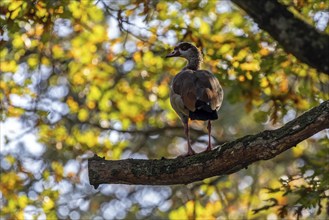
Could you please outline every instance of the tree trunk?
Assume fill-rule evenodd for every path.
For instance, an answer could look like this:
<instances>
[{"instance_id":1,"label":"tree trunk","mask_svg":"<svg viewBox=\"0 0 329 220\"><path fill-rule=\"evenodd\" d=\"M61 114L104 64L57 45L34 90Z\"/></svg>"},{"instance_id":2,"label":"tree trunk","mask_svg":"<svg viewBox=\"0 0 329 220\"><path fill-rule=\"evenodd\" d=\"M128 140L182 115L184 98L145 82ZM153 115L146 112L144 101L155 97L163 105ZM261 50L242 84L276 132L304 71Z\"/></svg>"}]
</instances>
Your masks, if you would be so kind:
<instances>
[{"instance_id":1,"label":"tree trunk","mask_svg":"<svg viewBox=\"0 0 329 220\"><path fill-rule=\"evenodd\" d=\"M298 59L316 69L329 75L329 35L317 31L314 27L297 18L283 5L277 2L277 0L231 0L241 8L246 11L249 16L258 24L260 28L266 31L283 47L285 51L294 55Z\"/></svg>"}]
</instances>

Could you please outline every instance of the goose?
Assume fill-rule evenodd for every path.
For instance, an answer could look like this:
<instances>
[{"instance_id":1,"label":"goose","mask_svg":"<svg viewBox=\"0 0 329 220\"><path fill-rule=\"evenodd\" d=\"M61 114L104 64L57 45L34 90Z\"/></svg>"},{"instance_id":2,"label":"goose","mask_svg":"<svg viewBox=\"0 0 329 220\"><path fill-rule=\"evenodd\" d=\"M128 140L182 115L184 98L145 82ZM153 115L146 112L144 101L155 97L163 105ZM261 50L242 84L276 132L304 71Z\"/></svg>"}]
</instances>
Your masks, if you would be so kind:
<instances>
[{"instance_id":1,"label":"goose","mask_svg":"<svg viewBox=\"0 0 329 220\"><path fill-rule=\"evenodd\" d=\"M180 57L184 58L188 61L187 64L173 79L170 86L170 102L172 107L180 118L184 126L184 131L187 141L188 150L186 156L194 155L195 153L191 146L189 132L189 120L197 120L208 121L207 129L208 131L208 145L205 151L209 151L212 149L211 140L211 121L219 118L217 112L221 106L223 99L223 90L217 78L210 72L206 70L199 70L202 62L202 55L198 48L192 44L187 42L181 42L176 45L173 51L166 56L166 58L176 57Z\"/></svg>"}]
</instances>

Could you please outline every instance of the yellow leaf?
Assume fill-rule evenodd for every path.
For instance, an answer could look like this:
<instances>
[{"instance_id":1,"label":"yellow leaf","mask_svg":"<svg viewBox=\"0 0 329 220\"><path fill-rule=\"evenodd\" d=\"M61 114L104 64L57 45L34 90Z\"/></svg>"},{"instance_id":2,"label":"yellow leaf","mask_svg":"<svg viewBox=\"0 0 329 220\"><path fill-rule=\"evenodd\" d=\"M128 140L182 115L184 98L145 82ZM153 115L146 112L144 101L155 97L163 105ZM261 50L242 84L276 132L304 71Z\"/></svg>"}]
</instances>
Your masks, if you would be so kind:
<instances>
[{"instance_id":1,"label":"yellow leaf","mask_svg":"<svg viewBox=\"0 0 329 220\"><path fill-rule=\"evenodd\" d=\"M186 209L185 211L184 207L181 207L177 209L170 212L169 215L169 219L175 220L182 219L188 219L188 217L186 213Z\"/></svg>"},{"instance_id":2,"label":"yellow leaf","mask_svg":"<svg viewBox=\"0 0 329 220\"><path fill-rule=\"evenodd\" d=\"M201 34L209 34L210 30L210 27L208 23L201 21L201 25L199 30Z\"/></svg>"},{"instance_id":3,"label":"yellow leaf","mask_svg":"<svg viewBox=\"0 0 329 220\"><path fill-rule=\"evenodd\" d=\"M8 7L8 10L11 11L15 10L16 9L22 5L23 3L23 1L12 1Z\"/></svg>"},{"instance_id":4,"label":"yellow leaf","mask_svg":"<svg viewBox=\"0 0 329 220\"><path fill-rule=\"evenodd\" d=\"M12 199L8 201L8 207L12 213L13 212L16 211L16 201L13 199Z\"/></svg>"},{"instance_id":5,"label":"yellow leaf","mask_svg":"<svg viewBox=\"0 0 329 220\"><path fill-rule=\"evenodd\" d=\"M90 88L90 92L88 96L88 99L92 100L96 100L96 101L100 99L102 95L101 89L100 91L99 87L95 86L91 86Z\"/></svg>"},{"instance_id":6,"label":"yellow leaf","mask_svg":"<svg viewBox=\"0 0 329 220\"><path fill-rule=\"evenodd\" d=\"M16 18L21 10L21 8L18 8L12 12L11 11L11 16L9 17L13 20Z\"/></svg>"},{"instance_id":7,"label":"yellow leaf","mask_svg":"<svg viewBox=\"0 0 329 220\"><path fill-rule=\"evenodd\" d=\"M35 28L35 35L37 36L41 36L43 33L45 29L44 30L44 25L40 24L37 24Z\"/></svg>"},{"instance_id":8,"label":"yellow leaf","mask_svg":"<svg viewBox=\"0 0 329 220\"><path fill-rule=\"evenodd\" d=\"M69 97L66 102L71 111L71 112L75 113L78 112L79 108L79 104L77 102L76 103L72 97Z\"/></svg>"},{"instance_id":9,"label":"yellow leaf","mask_svg":"<svg viewBox=\"0 0 329 220\"><path fill-rule=\"evenodd\" d=\"M249 80L252 80L253 77L252 76L250 72L251 71L247 71L245 75L247 76L245 77Z\"/></svg>"},{"instance_id":10,"label":"yellow leaf","mask_svg":"<svg viewBox=\"0 0 329 220\"><path fill-rule=\"evenodd\" d=\"M47 16L48 14L47 9L43 8L40 4L37 4L36 9L37 7L36 15L41 18Z\"/></svg>"},{"instance_id":11,"label":"yellow leaf","mask_svg":"<svg viewBox=\"0 0 329 220\"><path fill-rule=\"evenodd\" d=\"M269 96L271 95L271 91L272 91L269 87L265 87L267 88L263 89L264 94L265 94Z\"/></svg>"},{"instance_id":12,"label":"yellow leaf","mask_svg":"<svg viewBox=\"0 0 329 220\"><path fill-rule=\"evenodd\" d=\"M288 80L286 76L284 75L283 74L282 79L280 83L280 90L283 94L284 93L288 92L288 88L289 90L288 85Z\"/></svg>"},{"instance_id":13,"label":"yellow leaf","mask_svg":"<svg viewBox=\"0 0 329 220\"><path fill-rule=\"evenodd\" d=\"M229 44L225 44L221 46L220 50L219 50L221 54L225 54L229 51L231 50L231 46Z\"/></svg>"},{"instance_id":14,"label":"yellow leaf","mask_svg":"<svg viewBox=\"0 0 329 220\"><path fill-rule=\"evenodd\" d=\"M290 60L286 60L286 61L281 63L281 66L285 68L289 66L290 64L291 66L291 61Z\"/></svg>"},{"instance_id":15,"label":"yellow leaf","mask_svg":"<svg viewBox=\"0 0 329 220\"><path fill-rule=\"evenodd\" d=\"M39 60L37 56L35 55L32 56L32 55L28 58L27 62L28 64L31 68L35 68L38 64Z\"/></svg>"},{"instance_id":16,"label":"yellow leaf","mask_svg":"<svg viewBox=\"0 0 329 220\"><path fill-rule=\"evenodd\" d=\"M268 80L264 77L265 78L261 78L260 82L260 86L264 88L268 86L269 84Z\"/></svg>"},{"instance_id":17,"label":"yellow leaf","mask_svg":"<svg viewBox=\"0 0 329 220\"><path fill-rule=\"evenodd\" d=\"M8 53L8 48L2 48L0 52L0 56L1 58L5 57Z\"/></svg>"},{"instance_id":18,"label":"yellow leaf","mask_svg":"<svg viewBox=\"0 0 329 220\"><path fill-rule=\"evenodd\" d=\"M47 170L46 169L43 173L43 176L44 180L48 180L49 176L50 176L50 172Z\"/></svg>"},{"instance_id":19,"label":"yellow leaf","mask_svg":"<svg viewBox=\"0 0 329 220\"><path fill-rule=\"evenodd\" d=\"M243 50L240 50L236 56L234 58L239 61L243 60L248 54L248 51L245 49L241 49Z\"/></svg>"},{"instance_id":20,"label":"yellow leaf","mask_svg":"<svg viewBox=\"0 0 329 220\"><path fill-rule=\"evenodd\" d=\"M12 165L15 163L16 159L14 156L10 155L6 156L5 158L11 166Z\"/></svg>"},{"instance_id":21,"label":"yellow leaf","mask_svg":"<svg viewBox=\"0 0 329 220\"><path fill-rule=\"evenodd\" d=\"M133 59L137 62L135 63L139 63L140 62L142 58L140 53L138 50L135 54L134 52Z\"/></svg>"},{"instance_id":22,"label":"yellow leaf","mask_svg":"<svg viewBox=\"0 0 329 220\"><path fill-rule=\"evenodd\" d=\"M42 64L47 66L51 64L49 59L45 57L42 57L41 62Z\"/></svg>"},{"instance_id":23,"label":"yellow leaf","mask_svg":"<svg viewBox=\"0 0 329 220\"><path fill-rule=\"evenodd\" d=\"M54 161L51 164L51 166L53 170L55 173L55 175L56 181L60 181L62 179L64 171L62 164L58 163L60 162Z\"/></svg>"},{"instance_id":24,"label":"yellow leaf","mask_svg":"<svg viewBox=\"0 0 329 220\"><path fill-rule=\"evenodd\" d=\"M210 49L207 50L207 54L210 56L211 56L216 52L214 50L210 48Z\"/></svg>"},{"instance_id":25,"label":"yellow leaf","mask_svg":"<svg viewBox=\"0 0 329 220\"><path fill-rule=\"evenodd\" d=\"M24 220L24 212L25 211L21 210L15 213L15 219L20 220Z\"/></svg>"},{"instance_id":26,"label":"yellow leaf","mask_svg":"<svg viewBox=\"0 0 329 220\"><path fill-rule=\"evenodd\" d=\"M21 35L17 35L15 34L13 38L12 43L15 48L20 48L24 46L24 43L23 39Z\"/></svg>"},{"instance_id":27,"label":"yellow leaf","mask_svg":"<svg viewBox=\"0 0 329 220\"><path fill-rule=\"evenodd\" d=\"M99 42L104 42L102 41L106 40L106 28L105 30L104 26L100 25L96 25L93 27L92 36L91 34L90 40L96 43ZM90 45L90 48L92 48L92 51L90 52L95 52L97 49L98 48L94 45Z\"/></svg>"},{"instance_id":28,"label":"yellow leaf","mask_svg":"<svg viewBox=\"0 0 329 220\"><path fill-rule=\"evenodd\" d=\"M83 122L87 120L89 118L89 114L88 110L84 109L81 109L78 114L78 119Z\"/></svg>"},{"instance_id":29,"label":"yellow leaf","mask_svg":"<svg viewBox=\"0 0 329 220\"><path fill-rule=\"evenodd\" d=\"M168 2L160 1L156 6L157 11L159 11L166 10L168 6L167 3Z\"/></svg>"},{"instance_id":30,"label":"yellow leaf","mask_svg":"<svg viewBox=\"0 0 329 220\"><path fill-rule=\"evenodd\" d=\"M64 12L63 7L64 6L59 6L55 11L56 13L61 14Z\"/></svg>"},{"instance_id":31,"label":"yellow leaf","mask_svg":"<svg viewBox=\"0 0 329 220\"><path fill-rule=\"evenodd\" d=\"M241 82L245 81L245 76L241 75L238 77L239 82L240 81Z\"/></svg>"},{"instance_id":32,"label":"yellow leaf","mask_svg":"<svg viewBox=\"0 0 329 220\"><path fill-rule=\"evenodd\" d=\"M46 212L46 219L53 220L59 219L58 218L58 216L55 210L53 209L50 211Z\"/></svg>"},{"instance_id":33,"label":"yellow leaf","mask_svg":"<svg viewBox=\"0 0 329 220\"><path fill-rule=\"evenodd\" d=\"M43 202L42 206L44 211L47 212L52 209L53 209L55 205L54 201L47 196L45 196L43 200Z\"/></svg>"},{"instance_id":34,"label":"yellow leaf","mask_svg":"<svg viewBox=\"0 0 329 220\"><path fill-rule=\"evenodd\" d=\"M303 155L305 150L309 147L308 144L308 142L306 141L304 141L296 145L296 147L292 148L292 150L294 157L298 158L302 156Z\"/></svg>"},{"instance_id":35,"label":"yellow leaf","mask_svg":"<svg viewBox=\"0 0 329 220\"><path fill-rule=\"evenodd\" d=\"M59 58L63 57L64 53L64 52L63 48L56 44L56 45L53 46L52 49L53 54L54 58Z\"/></svg>"},{"instance_id":36,"label":"yellow leaf","mask_svg":"<svg viewBox=\"0 0 329 220\"><path fill-rule=\"evenodd\" d=\"M13 73L17 71L17 65L15 61L13 60L9 61L6 61L0 62L1 68L2 71L5 72L11 72Z\"/></svg>"},{"instance_id":37,"label":"yellow leaf","mask_svg":"<svg viewBox=\"0 0 329 220\"><path fill-rule=\"evenodd\" d=\"M211 35L211 40L215 42L219 42L219 43L224 41L226 39L222 36L224 35L217 34L212 36Z\"/></svg>"},{"instance_id":38,"label":"yellow leaf","mask_svg":"<svg viewBox=\"0 0 329 220\"><path fill-rule=\"evenodd\" d=\"M103 20L103 14L101 10L100 12L100 9L94 6L90 9L92 10L88 10L88 14L93 21L95 22L99 22Z\"/></svg>"},{"instance_id":39,"label":"yellow leaf","mask_svg":"<svg viewBox=\"0 0 329 220\"><path fill-rule=\"evenodd\" d=\"M21 116L24 112L24 110L20 108L16 108L12 106L10 106L7 108L8 114L9 115L14 117Z\"/></svg>"},{"instance_id":40,"label":"yellow leaf","mask_svg":"<svg viewBox=\"0 0 329 220\"><path fill-rule=\"evenodd\" d=\"M79 6L80 3L76 1L69 1L68 7L69 9L72 13L73 17L78 19L79 18L80 18L83 12Z\"/></svg>"},{"instance_id":41,"label":"yellow leaf","mask_svg":"<svg viewBox=\"0 0 329 220\"><path fill-rule=\"evenodd\" d=\"M22 195L18 197L18 203L19 207L23 209L27 206L28 202L28 199L26 195Z\"/></svg>"},{"instance_id":42,"label":"yellow leaf","mask_svg":"<svg viewBox=\"0 0 329 220\"><path fill-rule=\"evenodd\" d=\"M1 177L1 183L0 187L2 188L3 186L10 191L14 190L16 188L21 184L21 180L18 175L14 172L8 172L10 173L3 174Z\"/></svg>"},{"instance_id":43,"label":"yellow leaf","mask_svg":"<svg viewBox=\"0 0 329 220\"><path fill-rule=\"evenodd\" d=\"M305 99L299 98L297 101L296 105L298 109L300 109L304 110L309 109L310 105L310 103Z\"/></svg>"},{"instance_id":44,"label":"yellow leaf","mask_svg":"<svg viewBox=\"0 0 329 220\"><path fill-rule=\"evenodd\" d=\"M207 187L206 195L207 194L209 196L211 196L215 191L215 187L210 185Z\"/></svg>"},{"instance_id":45,"label":"yellow leaf","mask_svg":"<svg viewBox=\"0 0 329 220\"><path fill-rule=\"evenodd\" d=\"M169 87L165 84L164 83L162 84L158 87L158 93L159 97L166 97L168 95L169 91Z\"/></svg>"},{"instance_id":46,"label":"yellow leaf","mask_svg":"<svg viewBox=\"0 0 329 220\"><path fill-rule=\"evenodd\" d=\"M93 101L88 101L87 103L87 107L90 109L94 109L96 107L96 103Z\"/></svg>"},{"instance_id":47,"label":"yellow leaf","mask_svg":"<svg viewBox=\"0 0 329 220\"><path fill-rule=\"evenodd\" d=\"M267 56L270 52L268 49L264 48L263 48L259 51L259 55L260 54L263 56Z\"/></svg>"},{"instance_id":48,"label":"yellow leaf","mask_svg":"<svg viewBox=\"0 0 329 220\"><path fill-rule=\"evenodd\" d=\"M233 67L236 68L239 66L239 62L238 61L234 61L232 64Z\"/></svg>"},{"instance_id":49,"label":"yellow leaf","mask_svg":"<svg viewBox=\"0 0 329 220\"><path fill-rule=\"evenodd\" d=\"M259 63L242 63L241 65L240 63L240 67L242 70L253 71L259 71L260 69Z\"/></svg>"}]
</instances>

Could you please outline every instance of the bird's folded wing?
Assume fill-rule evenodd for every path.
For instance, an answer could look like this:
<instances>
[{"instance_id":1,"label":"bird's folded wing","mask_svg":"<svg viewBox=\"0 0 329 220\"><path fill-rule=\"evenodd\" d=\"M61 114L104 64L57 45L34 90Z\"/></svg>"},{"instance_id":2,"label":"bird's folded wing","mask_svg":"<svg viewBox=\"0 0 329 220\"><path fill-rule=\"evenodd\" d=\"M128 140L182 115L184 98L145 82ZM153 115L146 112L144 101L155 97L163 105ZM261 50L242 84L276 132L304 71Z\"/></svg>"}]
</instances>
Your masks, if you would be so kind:
<instances>
[{"instance_id":1,"label":"bird's folded wing","mask_svg":"<svg viewBox=\"0 0 329 220\"><path fill-rule=\"evenodd\" d=\"M196 89L194 84L196 79L196 78L191 70L184 70L175 76L173 80L172 87L174 94L172 95L178 95L180 96L183 103L186 108L191 111L195 111L196 93Z\"/></svg>"},{"instance_id":2,"label":"bird's folded wing","mask_svg":"<svg viewBox=\"0 0 329 220\"><path fill-rule=\"evenodd\" d=\"M201 101L205 103L209 104L212 110L217 110L220 106L223 98L223 94L222 89L216 77L211 73L209 71L201 70L194 71L190 70L184 70L178 74L177 74L173 80L172 87L174 93L173 96L176 95L180 96L183 103L185 107L189 110L193 112L196 108L196 104L197 100Z\"/></svg>"},{"instance_id":3,"label":"bird's folded wing","mask_svg":"<svg viewBox=\"0 0 329 220\"><path fill-rule=\"evenodd\" d=\"M195 83L197 98L198 99L206 103L209 103L212 110L218 110L221 105L223 98L223 91L221 86L218 80L211 72L204 70L198 70L194 73L197 79Z\"/></svg>"}]
</instances>

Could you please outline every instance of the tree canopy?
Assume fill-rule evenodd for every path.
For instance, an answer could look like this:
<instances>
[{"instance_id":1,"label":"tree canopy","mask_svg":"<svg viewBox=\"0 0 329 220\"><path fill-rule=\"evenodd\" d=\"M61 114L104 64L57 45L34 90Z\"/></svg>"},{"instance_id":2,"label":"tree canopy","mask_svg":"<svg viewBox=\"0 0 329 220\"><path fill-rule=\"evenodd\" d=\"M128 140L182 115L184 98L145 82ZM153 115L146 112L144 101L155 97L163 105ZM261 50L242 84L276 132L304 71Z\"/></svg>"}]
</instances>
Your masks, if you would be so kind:
<instances>
[{"instance_id":1,"label":"tree canopy","mask_svg":"<svg viewBox=\"0 0 329 220\"><path fill-rule=\"evenodd\" d=\"M204 179L185 185L164 186L118 185L101 184L96 191L88 182L87 161L94 153L107 160L175 158L186 151L184 131L180 121L170 105L168 96L171 79L186 65L181 59L164 60L165 56L176 43L183 41L192 42L201 49L204 55L203 69L212 71L224 87L224 102L212 132L215 145L220 146L267 130L271 131L283 126L304 113L303 123L310 122L305 128L313 128L311 118L317 116L305 113L310 109L323 109L329 98L328 54L329 48L329 2L320 0L266 1L245 0L219 1L208 0L148 1L69 0L61 1L15 1L3 0L0 4L1 137L0 162L1 175L0 198L1 217L12 219L45 218L49 219L150 218L168 219L263 218L287 217L324 218L328 215L329 203L329 168L328 164L329 146L327 124L323 125L310 138L297 140L295 147L269 160L253 163L238 172ZM191 133L194 149L200 153L206 146L206 133L201 121L193 121Z\"/></svg>"}]
</instances>

